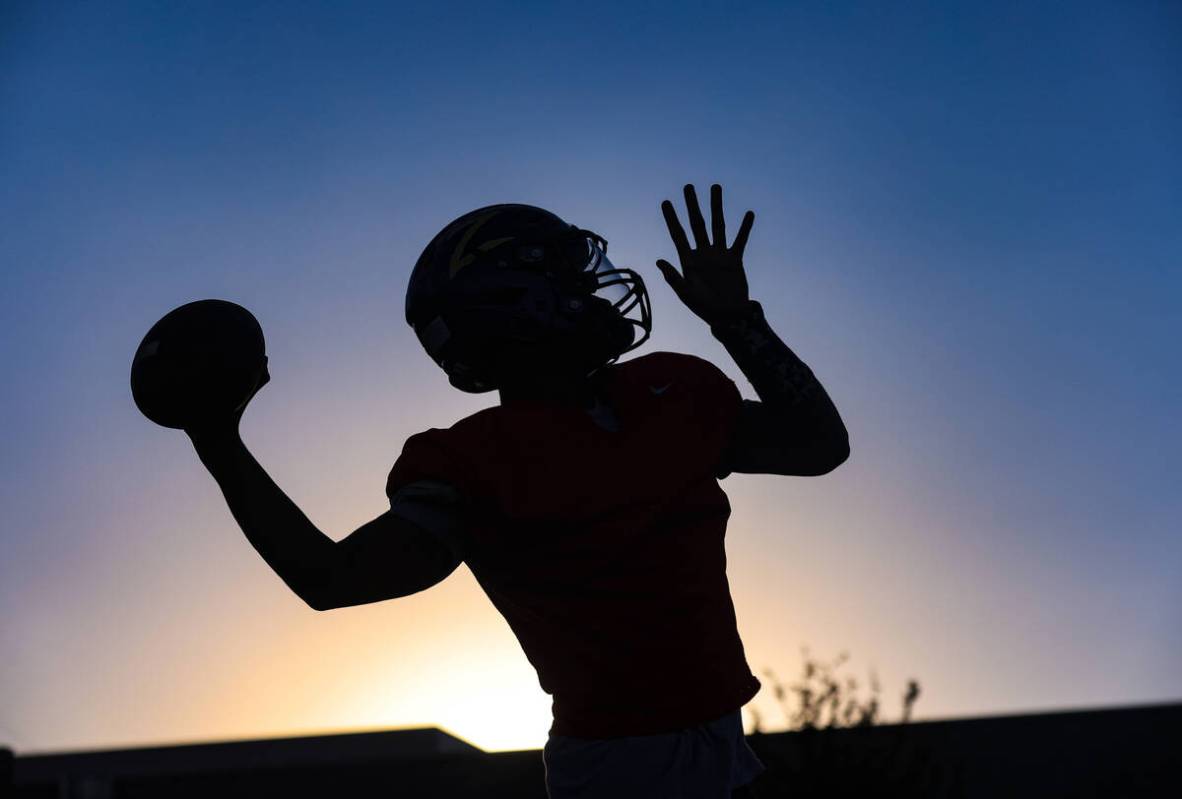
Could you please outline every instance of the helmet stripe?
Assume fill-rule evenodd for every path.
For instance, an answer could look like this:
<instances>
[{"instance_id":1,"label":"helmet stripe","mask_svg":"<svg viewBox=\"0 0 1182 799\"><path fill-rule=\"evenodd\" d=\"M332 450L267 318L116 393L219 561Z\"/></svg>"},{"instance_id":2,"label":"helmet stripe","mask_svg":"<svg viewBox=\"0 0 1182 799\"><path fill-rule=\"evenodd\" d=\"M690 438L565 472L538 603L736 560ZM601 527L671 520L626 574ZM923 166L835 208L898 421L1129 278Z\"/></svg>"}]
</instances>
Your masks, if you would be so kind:
<instances>
[{"instance_id":1,"label":"helmet stripe","mask_svg":"<svg viewBox=\"0 0 1182 799\"><path fill-rule=\"evenodd\" d=\"M488 241L478 245L477 249L482 252L486 252L502 244L513 240L516 237L511 236L505 237Z\"/></svg>"},{"instance_id":2,"label":"helmet stripe","mask_svg":"<svg viewBox=\"0 0 1182 799\"><path fill-rule=\"evenodd\" d=\"M464 251L475 234L484 224L495 216L499 212L494 210L483 215L474 221L471 226L467 229L452 253L449 264L449 279L453 278L459 270L475 261L475 255L470 253L465 255Z\"/></svg>"}]
</instances>

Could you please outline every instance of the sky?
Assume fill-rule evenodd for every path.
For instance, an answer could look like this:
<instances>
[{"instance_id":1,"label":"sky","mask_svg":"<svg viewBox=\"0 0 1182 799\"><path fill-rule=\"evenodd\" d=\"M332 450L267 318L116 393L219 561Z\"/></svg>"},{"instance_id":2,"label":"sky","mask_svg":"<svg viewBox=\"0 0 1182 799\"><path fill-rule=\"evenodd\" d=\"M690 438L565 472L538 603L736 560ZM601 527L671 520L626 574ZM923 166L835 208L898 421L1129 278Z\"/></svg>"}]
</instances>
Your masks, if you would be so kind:
<instances>
[{"instance_id":1,"label":"sky","mask_svg":"<svg viewBox=\"0 0 1182 799\"><path fill-rule=\"evenodd\" d=\"M549 702L509 629L464 567L427 592L380 604L316 613L291 594L244 538L184 434L152 425L135 409L127 382L132 354L148 328L172 307L212 296L246 305L263 324L272 379L246 411L241 434L264 468L322 531L337 540L388 509L384 480L408 435L449 424L497 401L452 390L403 320L404 291L413 262L437 229L465 211L498 201L537 204L608 238L613 261L644 274L653 299L654 335L635 356L664 349L706 357L757 398L723 348L667 288L653 261L675 258L658 206L688 183L722 183L732 231L746 208L757 213L745 259L751 288L775 330L823 381L851 432L851 459L823 478L734 475L721 482L734 508L727 534L728 576L751 669L796 677L804 648L823 660L850 653L842 674L879 677L886 719L897 718L906 679L920 680L920 720L1182 700L1182 385L1178 344L1182 339L1182 15L1175 3L790 4L777 2L5 3L0 9L0 366L6 379L0 398L0 743L27 752L433 725L491 750L541 747L550 723ZM751 705L771 730L784 725L767 686Z\"/></svg>"}]
</instances>

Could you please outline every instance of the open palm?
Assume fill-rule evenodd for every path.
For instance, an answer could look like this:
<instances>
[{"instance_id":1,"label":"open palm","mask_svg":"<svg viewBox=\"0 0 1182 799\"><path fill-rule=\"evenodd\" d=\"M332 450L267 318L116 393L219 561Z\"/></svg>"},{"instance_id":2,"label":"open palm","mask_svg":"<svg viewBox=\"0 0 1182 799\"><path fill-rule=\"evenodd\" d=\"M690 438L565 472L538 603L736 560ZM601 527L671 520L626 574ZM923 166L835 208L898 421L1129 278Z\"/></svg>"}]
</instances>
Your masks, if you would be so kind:
<instances>
[{"instance_id":1,"label":"open palm","mask_svg":"<svg viewBox=\"0 0 1182 799\"><path fill-rule=\"evenodd\" d=\"M688 219L696 247L691 247L672 203L667 199L661 204L662 211L681 264L681 273L667 261L660 259L656 263L669 285L682 302L694 313L709 324L713 324L730 315L745 310L749 300L747 281L742 261L742 257L754 219L754 212L746 211L732 246L727 247L725 221L722 206L722 190L719 184L711 185L711 236L708 236L694 186L688 183L684 188Z\"/></svg>"}]
</instances>

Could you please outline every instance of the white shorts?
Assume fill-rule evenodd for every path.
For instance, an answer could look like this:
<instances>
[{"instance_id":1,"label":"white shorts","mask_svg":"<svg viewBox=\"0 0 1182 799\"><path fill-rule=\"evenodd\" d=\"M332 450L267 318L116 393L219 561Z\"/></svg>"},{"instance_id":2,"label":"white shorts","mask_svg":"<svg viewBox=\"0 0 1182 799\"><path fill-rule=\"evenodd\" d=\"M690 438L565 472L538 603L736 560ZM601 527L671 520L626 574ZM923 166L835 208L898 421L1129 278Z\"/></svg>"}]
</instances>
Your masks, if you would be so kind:
<instances>
[{"instance_id":1,"label":"white shorts","mask_svg":"<svg viewBox=\"0 0 1182 799\"><path fill-rule=\"evenodd\" d=\"M548 799L731 799L732 791L749 783L765 770L765 766L747 744L743 733L740 710L735 711L713 721L666 734L599 739L588 739L551 735L543 750Z\"/></svg>"}]
</instances>

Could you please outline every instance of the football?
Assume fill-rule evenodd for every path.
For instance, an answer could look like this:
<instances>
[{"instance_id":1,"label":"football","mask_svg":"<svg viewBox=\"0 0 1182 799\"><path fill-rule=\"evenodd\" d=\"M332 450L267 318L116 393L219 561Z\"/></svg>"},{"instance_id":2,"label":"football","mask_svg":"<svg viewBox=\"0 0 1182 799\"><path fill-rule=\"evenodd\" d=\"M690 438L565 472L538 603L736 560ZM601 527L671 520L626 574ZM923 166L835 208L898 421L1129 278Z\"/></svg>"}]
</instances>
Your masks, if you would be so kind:
<instances>
[{"instance_id":1,"label":"football","mask_svg":"<svg viewBox=\"0 0 1182 799\"><path fill-rule=\"evenodd\" d=\"M151 421L168 428L184 429L208 419L229 417L250 400L266 368L265 342L261 325L247 309L232 302L216 299L207 299L189 303L172 310L151 327L134 354L130 377L132 396L137 407Z\"/></svg>"}]
</instances>

